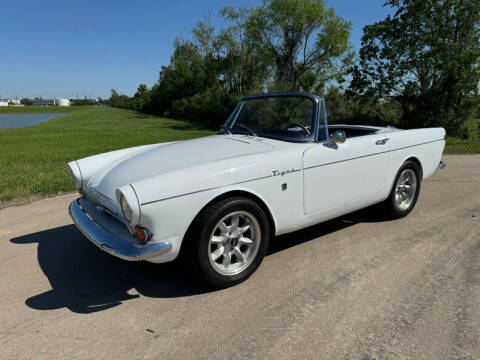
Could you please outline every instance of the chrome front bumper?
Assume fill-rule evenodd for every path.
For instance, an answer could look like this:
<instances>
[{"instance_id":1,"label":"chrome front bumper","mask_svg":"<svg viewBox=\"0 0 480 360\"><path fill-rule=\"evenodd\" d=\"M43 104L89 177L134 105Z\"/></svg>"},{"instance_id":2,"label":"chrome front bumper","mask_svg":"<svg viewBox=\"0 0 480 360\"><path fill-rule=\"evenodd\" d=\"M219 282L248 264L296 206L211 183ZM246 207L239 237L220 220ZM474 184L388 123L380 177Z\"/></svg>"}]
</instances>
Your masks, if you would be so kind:
<instances>
[{"instance_id":1,"label":"chrome front bumper","mask_svg":"<svg viewBox=\"0 0 480 360\"><path fill-rule=\"evenodd\" d=\"M107 253L128 261L138 261L153 258L170 251L172 247L171 243L163 242L147 244L143 244L129 232L125 225L110 215L104 213L98 209L96 204L84 197L72 201L70 206L69 213L78 229L94 244Z\"/></svg>"}]
</instances>

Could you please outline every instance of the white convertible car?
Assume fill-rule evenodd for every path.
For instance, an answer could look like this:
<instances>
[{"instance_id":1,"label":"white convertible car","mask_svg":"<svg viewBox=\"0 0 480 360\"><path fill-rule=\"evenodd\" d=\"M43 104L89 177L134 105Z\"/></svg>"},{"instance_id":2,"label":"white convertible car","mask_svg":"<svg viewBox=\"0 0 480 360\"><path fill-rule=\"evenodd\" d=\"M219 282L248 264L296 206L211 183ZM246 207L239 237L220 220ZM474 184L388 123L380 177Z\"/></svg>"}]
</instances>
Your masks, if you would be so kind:
<instances>
[{"instance_id":1,"label":"white convertible car","mask_svg":"<svg viewBox=\"0 0 480 360\"><path fill-rule=\"evenodd\" d=\"M291 232L383 201L393 218L407 215L415 205L419 194L421 181L446 165L441 160L446 138L444 128L406 130L368 126L328 125L324 100L313 95L298 93L257 95L243 98L217 135L186 141L146 145L102 154L70 162L68 168L76 188L83 195L70 204L70 213L74 222L87 238L103 250L122 259L134 261L145 260L156 263L169 262L184 254L195 273L218 288L229 286L247 279L260 265L272 236Z\"/></svg>"}]
</instances>

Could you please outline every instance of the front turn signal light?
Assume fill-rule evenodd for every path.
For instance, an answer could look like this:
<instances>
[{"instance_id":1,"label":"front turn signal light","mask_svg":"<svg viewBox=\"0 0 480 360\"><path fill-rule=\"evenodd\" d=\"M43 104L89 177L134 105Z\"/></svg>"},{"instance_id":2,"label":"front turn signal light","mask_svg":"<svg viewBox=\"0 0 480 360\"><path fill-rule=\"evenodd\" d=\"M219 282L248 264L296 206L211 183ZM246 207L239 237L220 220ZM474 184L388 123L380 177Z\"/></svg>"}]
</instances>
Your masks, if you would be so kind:
<instances>
[{"instance_id":1,"label":"front turn signal light","mask_svg":"<svg viewBox=\"0 0 480 360\"><path fill-rule=\"evenodd\" d=\"M141 242L146 243L151 239L152 235L152 234L148 229L137 226L136 225L134 234Z\"/></svg>"}]
</instances>

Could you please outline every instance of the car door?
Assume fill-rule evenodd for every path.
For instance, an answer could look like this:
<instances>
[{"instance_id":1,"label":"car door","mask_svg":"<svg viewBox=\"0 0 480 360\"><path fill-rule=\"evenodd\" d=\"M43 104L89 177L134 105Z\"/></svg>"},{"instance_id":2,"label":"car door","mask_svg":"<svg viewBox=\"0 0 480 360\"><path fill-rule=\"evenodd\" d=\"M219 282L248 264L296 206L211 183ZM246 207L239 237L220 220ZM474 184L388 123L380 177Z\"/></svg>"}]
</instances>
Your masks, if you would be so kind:
<instances>
[{"instance_id":1,"label":"car door","mask_svg":"<svg viewBox=\"0 0 480 360\"><path fill-rule=\"evenodd\" d=\"M303 156L304 186L304 211L306 215L334 210L344 207L346 212L355 210L363 204L372 204L381 200L385 193L389 154L389 145L385 135L379 134L373 134L349 138L345 142L336 144L318 143L308 149Z\"/></svg>"}]
</instances>

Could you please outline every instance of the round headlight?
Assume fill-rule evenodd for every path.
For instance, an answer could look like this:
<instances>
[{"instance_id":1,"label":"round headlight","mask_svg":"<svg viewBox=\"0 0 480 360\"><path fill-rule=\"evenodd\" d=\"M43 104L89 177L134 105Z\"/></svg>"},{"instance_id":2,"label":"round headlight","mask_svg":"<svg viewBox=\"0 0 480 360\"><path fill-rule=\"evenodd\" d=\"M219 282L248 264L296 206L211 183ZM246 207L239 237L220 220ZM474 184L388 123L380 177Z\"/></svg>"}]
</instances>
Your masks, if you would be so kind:
<instances>
[{"instance_id":1,"label":"round headlight","mask_svg":"<svg viewBox=\"0 0 480 360\"><path fill-rule=\"evenodd\" d=\"M121 194L120 199L121 210L122 210L124 216L127 221L127 222L131 223L133 218L133 212L127 200L123 194Z\"/></svg>"},{"instance_id":2,"label":"round headlight","mask_svg":"<svg viewBox=\"0 0 480 360\"><path fill-rule=\"evenodd\" d=\"M131 185L124 185L117 189L115 194L119 205L123 214L123 216L132 231L133 227L139 223L141 214L140 205L135 191Z\"/></svg>"}]
</instances>

